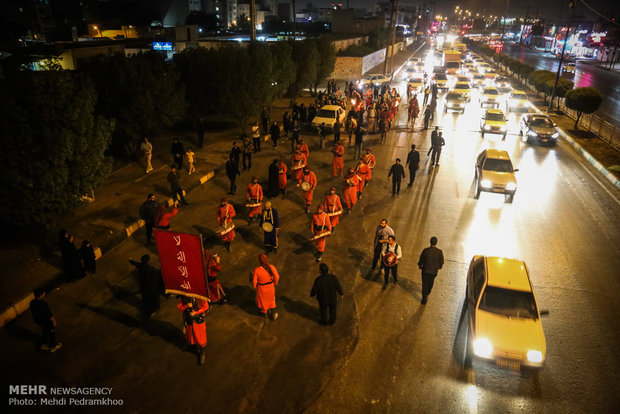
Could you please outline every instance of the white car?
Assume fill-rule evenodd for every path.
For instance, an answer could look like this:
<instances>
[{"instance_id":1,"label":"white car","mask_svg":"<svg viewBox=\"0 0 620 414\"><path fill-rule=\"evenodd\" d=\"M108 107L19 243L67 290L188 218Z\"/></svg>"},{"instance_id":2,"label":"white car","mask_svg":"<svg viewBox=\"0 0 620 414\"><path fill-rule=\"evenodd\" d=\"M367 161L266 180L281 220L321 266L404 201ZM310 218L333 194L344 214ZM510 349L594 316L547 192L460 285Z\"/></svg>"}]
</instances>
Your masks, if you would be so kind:
<instances>
[{"instance_id":1,"label":"white car","mask_svg":"<svg viewBox=\"0 0 620 414\"><path fill-rule=\"evenodd\" d=\"M369 74L363 79L358 82L358 88L360 89L375 86L382 86L383 84L390 83L390 78L382 74Z\"/></svg>"},{"instance_id":2,"label":"white car","mask_svg":"<svg viewBox=\"0 0 620 414\"><path fill-rule=\"evenodd\" d=\"M340 124L343 125L346 117L346 110L340 106L336 105L324 105L318 112L312 121L312 126L315 128L319 128L324 123L326 128L332 129L337 120L339 120Z\"/></svg>"}]
</instances>

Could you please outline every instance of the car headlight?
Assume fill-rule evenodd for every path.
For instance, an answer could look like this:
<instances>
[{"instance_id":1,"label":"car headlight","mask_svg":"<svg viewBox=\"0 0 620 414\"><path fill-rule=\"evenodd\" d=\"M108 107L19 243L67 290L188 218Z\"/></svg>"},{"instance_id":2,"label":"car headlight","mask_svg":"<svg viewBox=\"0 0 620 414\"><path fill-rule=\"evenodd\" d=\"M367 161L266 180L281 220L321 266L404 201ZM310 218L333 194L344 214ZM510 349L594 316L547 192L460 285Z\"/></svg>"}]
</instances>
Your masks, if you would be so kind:
<instances>
[{"instance_id":1,"label":"car headlight","mask_svg":"<svg viewBox=\"0 0 620 414\"><path fill-rule=\"evenodd\" d=\"M533 131L529 130L527 135L532 137L536 137L537 135L537 133Z\"/></svg>"},{"instance_id":2,"label":"car headlight","mask_svg":"<svg viewBox=\"0 0 620 414\"><path fill-rule=\"evenodd\" d=\"M486 180L481 180L480 185L485 188L491 188L492 186L492 184L490 180L488 180L484 179Z\"/></svg>"},{"instance_id":3,"label":"car headlight","mask_svg":"<svg viewBox=\"0 0 620 414\"><path fill-rule=\"evenodd\" d=\"M543 359L542 352L537 350L531 350L527 352L527 360L534 363L541 363Z\"/></svg>"},{"instance_id":4,"label":"car headlight","mask_svg":"<svg viewBox=\"0 0 620 414\"><path fill-rule=\"evenodd\" d=\"M552 135L552 138L558 138L559 134L560 133L556 132Z\"/></svg>"},{"instance_id":5,"label":"car headlight","mask_svg":"<svg viewBox=\"0 0 620 414\"><path fill-rule=\"evenodd\" d=\"M503 132L505 132L507 129L508 128L504 125L500 127L500 131Z\"/></svg>"},{"instance_id":6,"label":"car headlight","mask_svg":"<svg viewBox=\"0 0 620 414\"><path fill-rule=\"evenodd\" d=\"M489 131L492 129L490 125L485 125L484 128L484 130Z\"/></svg>"},{"instance_id":7,"label":"car headlight","mask_svg":"<svg viewBox=\"0 0 620 414\"><path fill-rule=\"evenodd\" d=\"M511 183L513 182L506 184L506 189L511 191L516 190L517 186L516 183Z\"/></svg>"},{"instance_id":8,"label":"car headlight","mask_svg":"<svg viewBox=\"0 0 620 414\"><path fill-rule=\"evenodd\" d=\"M474 353L478 356L485 358L490 358L493 352L493 347L489 340L485 338L477 338L473 343ZM529 351L528 356L529 358Z\"/></svg>"}]
</instances>

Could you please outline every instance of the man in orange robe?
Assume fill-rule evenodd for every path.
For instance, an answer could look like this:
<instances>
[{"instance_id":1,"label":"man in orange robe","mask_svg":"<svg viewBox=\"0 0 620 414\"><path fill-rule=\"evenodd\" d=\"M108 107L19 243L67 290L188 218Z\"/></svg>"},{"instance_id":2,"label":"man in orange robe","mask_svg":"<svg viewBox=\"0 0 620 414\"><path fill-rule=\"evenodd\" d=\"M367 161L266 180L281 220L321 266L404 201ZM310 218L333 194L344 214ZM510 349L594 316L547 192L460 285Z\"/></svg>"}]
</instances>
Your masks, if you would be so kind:
<instances>
[{"instance_id":1,"label":"man in orange robe","mask_svg":"<svg viewBox=\"0 0 620 414\"><path fill-rule=\"evenodd\" d=\"M314 236L315 235L328 231L331 232L332 228L330 217L324 212L323 207L319 205L315 214L313 214L311 225L311 230ZM324 236L313 241L317 249L317 254L316 261L319 262L320 261L324 251L326 242L328 236Z\"/></svg>"},{"instance_id":2,"label":"man in orange robe","mask_svg":"<svg viewBox=\"0 0 620 414\"><path fill-rule=\"evenodd\" d=\"M357 195L359 184L360 178L355 172L353 168L350 168L344 178L344 188L343 199L346 206L349 213L351 209L356 203L357 201Z\"/></svg>"},{"instance_id":3,"label":"man in orange robe","mask_svg":"<svg viewBox=\"0 0 620 414\"><path fill-rule=\"evenodd\" d=\"M199 359L199 365L204 364L206 355L205 350L207 343L207 339L205 319L205 312L209 309L208 301L180 295L178 298L177 308L183 315L186 337L188 344L195 346Z\"/></svg>"},{"instance_id":4,"label":"man in orange robe","mask_svg":"<svg viewBox=\"0 0 620 414\"><path fill-rule=\"evenodd\" d=\"M303 168L307 163L307 159L305 155L301 153L301 149L297 148L291 159L292 165L291 169L295 179L297 182L296 186L300 187L301 180L301 176L303 172Z\"/></svg>"},{"instance_id":5,"label":"man in orange robe","mask_svg":"<svg viewBox=\"0 0 620 414\"><path fill-rule=\"evenodd\" d=\"M283 158L280 158L280 160L278 166L278 187L282 194L286 194L287 180L287 167L285 163Z\"/></svg>"},{"instance_id":6,"label":"man in orange robe","mask_svg":"<svg viewBox=\"0 0 620 414\"><path fill-rule=\"evenodd\" d=\"M229 203L225 197L221 199L221 203L218 207L216 216L217 220L219 226L226 228L233 226L233 222L232 220L236 215L234 207ZM217 234L222 240L227 250L230 252L230 245L231 241L235 239L235 232L234 228L223 234Z\"/></svg>"},{"instance_id":7,"label":"man in orange robe","mask_svg":"<svg viewBox=\"0 0 620 414\"><path fill-rule=\"evenodd\" d=\"M358 198L361 199L365 183L366 183L369 172L370 174L370 169L366 163L364 161L362 157L359 162L356 168L356 173L360 178L358 186L358 191L359 193Z\"/></svg>"},{"instance_id":8,"label":"man in orange robe","mask_svg":"<svg viewBox=\"0 0 620 414\"><path fill-rule=\"evenodd\" d=\"M333 176L337 176L343 174L343 162L344 148L338 140L334 145L334 147L332 150L333 154Z\"/></svg>"},{"instance_id":9,"label":"man in orange robe","mask_svg":"<svg viewBox=\"0 0 620 414\"><path fill-rule=\"evenodd\" d=\"M366 186L368 183L372 178L372 172L376 165L376 160L374 154L371 153L371 149L367 147L366 151L366 154L363 155L362 158L369 168L369 173L367 174L366 181Z\"/></svg>"},{"instance_id":10,"label":"man in orange robe","mask_svg":"<svg viewBox=\"0 0 620 414\"><path fill-rule=\"evenodd\" d=\"M258 182L258 177L254 176L251 183L247 185L246 196L246 202L248 203L255 204L259 203L259 205L254 207L248 207L249 211L248 213L249 219L250 224L253 220L254 216L256 216L257 220L262 210L262 206L263 194L262 186Z\"/></svg>"},{"instance_id":11,"label":"man in orange robe","mask_svg":"<svg viewBox=\"0 0 620 414\"><path fill-rule=\"evenodd\" d=\"M204 249L205 267L205 272L207 277L208 287L207 295L210 302L217 302L220 304L226 302L224 290L218 279L218 274L222 269L220 258L217 254L213 255L211 253L208 249Z\"/></svg>"},{"instance_id":12,"label":"man in orange robe","mask_svg":"<svg viewBox=\"0 0 620 414\"><path fill-rule=\"evenodd\" d=\"M263 253L259 255L259 260L260 266L256 267L252 273L252 282L253 286L256 290L256 303L261 313L272 320L277 319L278 313L274 311L276 307L275 296L275 285L277 285L279 281L279 275L275 267L269 263L267 256Z\"/></svg>"},{"instance_id":13,"label":"man in orange robe","mask_svg":"<svg viewBox=\"0 0 620 414\"><path fill-rule=\"evenodd\" d=\"M299 139L298 146L297 144L297 149L299 149L301 153L305 155L306 159L308 162L310 153L308 145L306 144L305 143L303 139Z\"/></svg>"},{"instance_id":14,"label":"man in orange robe","mask_svg":"<svg viewBox=\"0 0 620 414\"><path fill-rule=\"evenodd\" d=\"M330 192L325 198L323 206L324 211L329 214L340 211L342 213L342 206L340 198L336 193L335 187L331 187ZM340 214L335 215L330 215L330 220L332 227L332 232L334 231L336 226L339 222Z\"/></svg>"},{"instance_id":15,"label":"man in orange robe","mask_svg":"<svg viewBox=\"0 0 620 414\"><path fill-rule=\"evenodd\" d=\"M305 202L306 210L309 214L310 208L312 202L314 189L316 188L318 182L315 173L310 170L309 166L304 166L301 178L301 182L308 182L310 185L310 189L306 191L302 190L302 196Z\"/></svg>"}]
</instances>

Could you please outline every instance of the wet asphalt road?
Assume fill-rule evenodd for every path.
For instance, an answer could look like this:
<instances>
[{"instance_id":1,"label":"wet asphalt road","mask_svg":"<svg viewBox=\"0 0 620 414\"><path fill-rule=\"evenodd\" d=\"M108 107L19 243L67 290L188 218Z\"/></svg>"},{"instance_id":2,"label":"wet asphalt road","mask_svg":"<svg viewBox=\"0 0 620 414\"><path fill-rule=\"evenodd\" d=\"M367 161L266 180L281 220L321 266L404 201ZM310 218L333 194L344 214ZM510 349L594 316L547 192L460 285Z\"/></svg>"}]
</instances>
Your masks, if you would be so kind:
<instances>
[{"instance_id":1,"label":"wet asphalt road","mask_svg":"<svg viewBox=\"0 0 620 414\"><path fill-rule=\"evenodd\" d=\"M273 323L258 317L247 277L263 244L256 227L244 225L245 209L238 207L238 236L229 255L214 237L215 209L227 186L222 175L188 195L189 205L172 221L174 230L203 234L207 244L223 256L222 282L229 294L229 304L213 307L207 318L209 340L206 366L198 367L194 355L186 351L175 300L163 300L161 310L152 321L141 320L138 288L127 260L155 250L145 248L141 231L101 260L96 276L67 286L49 296L49 302L59 321L59 335L66 345L54 355L35 351L36 329L27 313L0 333L3 350L0 367L3 384L32 384L113 387L113 397L125 402L118 412L409 413L442 412L616 412L620 405L617 389L619 368L618 271L620 265L619 194L562 142L555 149L520 144L515 129L519 114L511 114L507 141L493 135L479 136L480 109L474 96L464 115L443 112L439 105L437 119L446 141L439 168L429 169L426 154L431 132L405 126L403 109L386 144L377 145L374 135L368 141L378 160L373 180L355 210L344 219L328 242L324 260L339 276L345 291L335 327L318 326L316 304L307 296L317 270L309 237L309 219L302 210L297 188L289 186L290 193L273 201L282 218L281 251L270 256L283 278L276 291L280 318ZM547 364L538 376L526 377L476 361L471 371L463 367L465 316L462 312L467 265L474 254L494 254L526 260L540 307L551 312L543 321L547 344ZM483 193L478 201L473 199L474 159L483 148L507 148L518 168L518 188L513 204L505 204L502 196ZM382 291L380 278L370 272L373 230L382 217L387 217L405 254L399 265L400 284ZM420 276L416 264L420 252L435 234L447 260L425 308L420 303ZM395 156L405 159L410 143L416 143L421 154L421 168L414 186L392 197L386 175ZM318 171L319 187L313 207L332 184L341 189L341 178L331 178L331 157L328 149L319 152L312 137L311 164ZM287 144L267 150L254 160L262 178L274 154L289 155ZM47 408L43 411L84 412L78 408ZM353 165L351 149L346 148L345 166ZM248 183L251 173L243 173L240 184ZM240 191L232 200L238 205L244 198Z\"/></svg>"}]
</instances>

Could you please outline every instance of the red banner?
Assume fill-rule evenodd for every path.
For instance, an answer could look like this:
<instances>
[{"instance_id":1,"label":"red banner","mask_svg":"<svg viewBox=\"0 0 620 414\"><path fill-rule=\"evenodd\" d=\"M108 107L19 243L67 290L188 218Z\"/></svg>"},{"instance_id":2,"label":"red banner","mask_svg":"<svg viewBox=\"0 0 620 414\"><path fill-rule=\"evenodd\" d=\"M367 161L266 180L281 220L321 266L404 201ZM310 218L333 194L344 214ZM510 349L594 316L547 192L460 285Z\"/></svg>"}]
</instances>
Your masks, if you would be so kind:
<instances>
[{"instance_id":1,"label":"red banner","mask_svg":"<svg viewBox=\"0 0 620 414\"><path fill-rule=\"evenodd\" d=\"M155 230L154 234L160 261L162 274L166 293L177 294L207 300L207 289L202 242L202 237L198 235Z\"/></svg>"}]
</instances>

